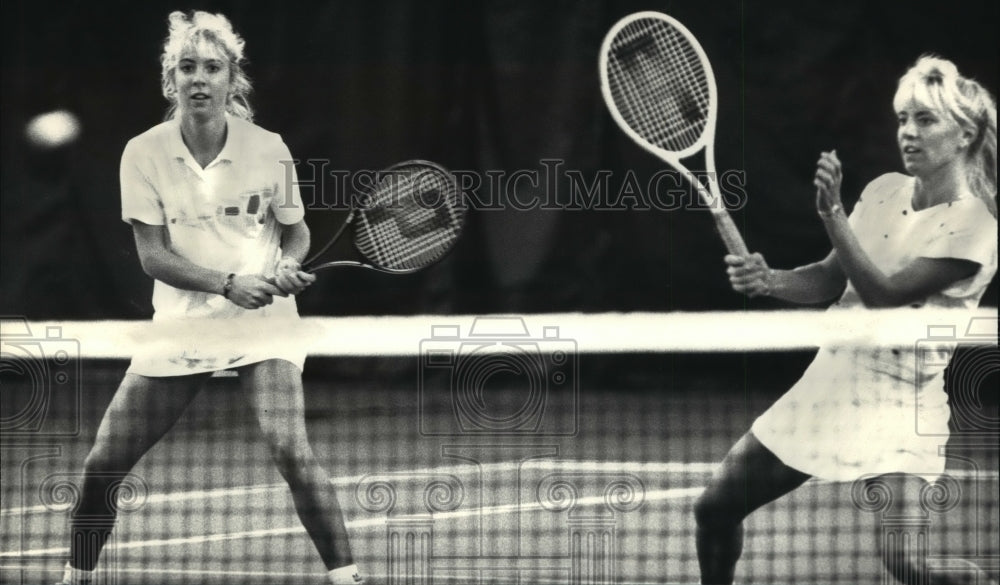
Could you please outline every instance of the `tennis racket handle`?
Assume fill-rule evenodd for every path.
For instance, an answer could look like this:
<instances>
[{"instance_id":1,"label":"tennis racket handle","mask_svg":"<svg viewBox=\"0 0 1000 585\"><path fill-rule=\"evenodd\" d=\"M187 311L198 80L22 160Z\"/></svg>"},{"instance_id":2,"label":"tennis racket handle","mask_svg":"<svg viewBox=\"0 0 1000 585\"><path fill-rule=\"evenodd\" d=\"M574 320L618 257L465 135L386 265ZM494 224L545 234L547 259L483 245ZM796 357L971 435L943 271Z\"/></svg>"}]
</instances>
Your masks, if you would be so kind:
<instances>
[{"instance_id":1,"label":"tennis racket handle","mask_svg":"<svg viewBox=\"0 0 1000 585\"><path fill-rule=\"evenodd\" d=\"M333 268L345 267L362 268L372 268L371 266L357 261L341 260L339 261L332 261L308 267L306 271L310 273L314 273L318 271Z\"/></svg>"},{"instance_id":2,"label":"tennis racket handle","mask_svg":"<svg viewBox=\"0 0 1000 585\"><path fill-rule=\"evenodd\" d=\"M712 211L712 215L719 233L729 253L741 256L749 256L749 251L729 213L723 209L719 211Z\"/></svg>"}]
</instances>

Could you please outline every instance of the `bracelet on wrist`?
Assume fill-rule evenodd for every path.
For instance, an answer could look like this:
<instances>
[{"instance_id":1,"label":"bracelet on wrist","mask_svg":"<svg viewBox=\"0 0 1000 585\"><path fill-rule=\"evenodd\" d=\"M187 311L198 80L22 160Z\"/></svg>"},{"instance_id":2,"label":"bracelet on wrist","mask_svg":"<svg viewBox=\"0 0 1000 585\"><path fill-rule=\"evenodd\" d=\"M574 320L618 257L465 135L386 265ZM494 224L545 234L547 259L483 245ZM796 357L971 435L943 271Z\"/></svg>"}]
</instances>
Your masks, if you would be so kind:
<instances>
[{"instance_id":1,"label":"bracelet on wrist","mask_svg":"<svg viewBox=\"0 0 1000 585\"><path fill-rule=\"evenodd\" d=\"M820 217L825 219L833 217L839 213L843 210L842 206L838 203L839 204L835 204L827 210L818 210L818 214Z\"/></svg>"},{"instance_id":2,"label":"bracelet on wrist","mask_svg":"<svg viewBox=\"0 0 1000 585\"><path fill-rule=\"evenodd\" d=\"M760 293L761 296L770 296L773 290L773 286L776 273L774 269L769 268L766 273L764 278L762 282L763 285L763 289Z\"/></svg>"},{"instance_id":3,"label":"bracelet on wrist","mask_svg":"<svg viewBox=\"0 0 1000 585\"><path fill-rule=\"evenodd\" d=\"M226 276L223 286L222 296L227 299L233 288L233 281L235 277L235 273L231 273Z\"/></svg>"}]
</instances>

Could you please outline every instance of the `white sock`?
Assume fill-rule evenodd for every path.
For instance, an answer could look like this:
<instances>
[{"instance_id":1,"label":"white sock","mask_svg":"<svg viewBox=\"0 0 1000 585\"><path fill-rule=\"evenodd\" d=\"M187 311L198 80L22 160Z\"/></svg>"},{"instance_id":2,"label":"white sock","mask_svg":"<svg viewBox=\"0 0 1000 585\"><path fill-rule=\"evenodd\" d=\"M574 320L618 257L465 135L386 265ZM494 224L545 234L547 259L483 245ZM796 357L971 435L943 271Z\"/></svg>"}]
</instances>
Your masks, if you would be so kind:
<instances>
[{"instance_id":1,"label":"white sock","mask_svg":"<svg viewBox=\"0 0 1000 585\"><path fill-rule=\"evenodd\" d=\"M355 585L364 583L356 564L352 564L347 566L337 568L329 571L328 576L329 580L332 585Z\"/></svg>"},{"instance_id":2,"label":"white sock","mask_svg":"<svg viewBox=\"0 0 1000 585\"><path fill-rule=\"evenodd\" d=\"M69 585L90 585L93 583L94 571L90 571L74 568L67 562L64 568L64 573L62 583Z\"/></svg>"}]
</instances>

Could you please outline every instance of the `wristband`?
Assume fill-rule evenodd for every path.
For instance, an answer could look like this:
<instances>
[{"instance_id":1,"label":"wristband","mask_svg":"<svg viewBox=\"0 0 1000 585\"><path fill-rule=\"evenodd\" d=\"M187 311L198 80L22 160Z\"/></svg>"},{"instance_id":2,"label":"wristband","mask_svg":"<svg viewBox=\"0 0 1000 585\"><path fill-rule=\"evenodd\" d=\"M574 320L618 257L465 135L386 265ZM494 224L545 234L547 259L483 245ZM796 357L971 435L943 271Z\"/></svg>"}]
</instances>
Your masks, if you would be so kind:
<instances>
[{"instance_id":1,"label":"wristband","mask_svg":"<svg viewBox=\"0 0 1000 585\"><path fill-rule=\"evenodd\" d=\"M222 296L227 299L229 298L229 295L233 288L233 280L235 277L235 273L231 273L226 276L226 278L224 282Z\"/></svg>"}]
</instances>

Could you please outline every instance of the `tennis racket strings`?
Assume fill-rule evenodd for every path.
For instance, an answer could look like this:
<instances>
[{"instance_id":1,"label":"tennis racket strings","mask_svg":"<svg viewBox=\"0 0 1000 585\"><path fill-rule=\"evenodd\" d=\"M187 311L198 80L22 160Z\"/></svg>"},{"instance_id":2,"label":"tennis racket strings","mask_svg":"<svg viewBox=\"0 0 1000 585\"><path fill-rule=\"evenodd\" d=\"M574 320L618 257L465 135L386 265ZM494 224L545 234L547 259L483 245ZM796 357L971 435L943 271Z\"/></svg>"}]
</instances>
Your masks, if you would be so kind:
<instances>
[{"instance_id":1,"label":"tennis racket strings","mask_svg":"<svg viewBox=\"0 0 1000 585\"><path fill-rule=\"evenodd\" d=\"M375 265L391 271L412 271L434 263L446 254L458 238L464 225L465 210L452 176L442 169L422 163L410 163L395 167L377 184L355 220L355 245L359 253Z\"/></svg>"},{"instance_id":2,"label":"tennis racket strings","mask_svg":"<svg viewBox=\"0 0 1000 585\"><path fill-rule=\"evenodd\" d=\"M628 126L651 143L668 151L681 152L695 145L701 137L707 125L711 100L707 73L698 53L685 36L667 22L659 19L647 18L637 20L625 26L613 40L608 56L606 73L609 87L615 106Z\"/></svg>"}]
</instances>

